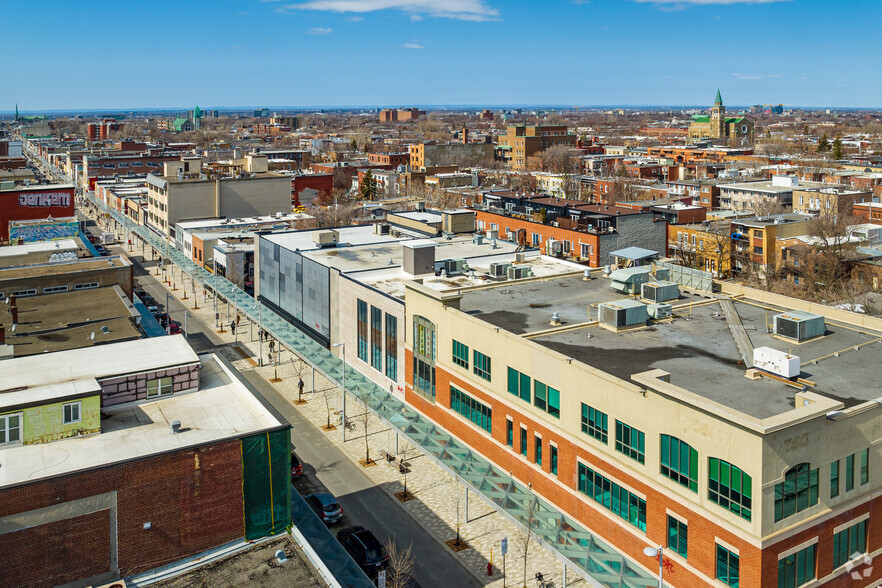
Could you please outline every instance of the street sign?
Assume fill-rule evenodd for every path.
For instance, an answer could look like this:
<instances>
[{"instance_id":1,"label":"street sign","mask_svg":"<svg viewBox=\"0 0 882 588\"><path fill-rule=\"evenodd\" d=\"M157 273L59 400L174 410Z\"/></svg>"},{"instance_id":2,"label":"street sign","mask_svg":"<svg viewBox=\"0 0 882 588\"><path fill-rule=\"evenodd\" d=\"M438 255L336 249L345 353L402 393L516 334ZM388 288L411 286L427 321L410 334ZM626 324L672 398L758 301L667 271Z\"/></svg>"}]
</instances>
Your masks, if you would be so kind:
<instances>
[{"instance_id":1,"label":"street sign","mask_svg":"<svg viewBox=\"0 0 882 588\"><path fill-rule=\"evenodd\" d=\"M378 573L378 588L385 588L386 586L386 571L381 569Z\"/></svg>"},{"instance_id":2,"label":"street sign","mask_svg":"<svg viewBox=\"0 0 882 588\"><path fill-rule=\"evenodd\" d=\"M501 540L501 551L502 555L506 555L508 548L508 538L506 537Z\"/></svg>"}]
</instances>

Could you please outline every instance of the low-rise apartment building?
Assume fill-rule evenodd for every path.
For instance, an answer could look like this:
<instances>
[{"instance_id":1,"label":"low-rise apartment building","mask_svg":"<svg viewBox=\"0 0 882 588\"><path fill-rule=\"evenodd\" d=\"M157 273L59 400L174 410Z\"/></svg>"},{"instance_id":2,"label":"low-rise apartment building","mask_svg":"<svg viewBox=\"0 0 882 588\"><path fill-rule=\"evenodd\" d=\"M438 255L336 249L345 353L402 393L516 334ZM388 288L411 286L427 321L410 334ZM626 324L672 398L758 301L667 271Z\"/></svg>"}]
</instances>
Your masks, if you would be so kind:
<instances>
[{"instance_id":1,"label":"low-rise apartment building","mask_svg":"<svg viewBox=\"0 0 882 588\"><path fill-rule=\"evenodd\" d=\"M566 125L509 125L506 130L506 134L499 136L497 149L504 161L510 165L512 169L521 170L526 168L528 159L546 148L558 145L576 147L577 137L569 133Z\"/></svg>"}]
</instances>

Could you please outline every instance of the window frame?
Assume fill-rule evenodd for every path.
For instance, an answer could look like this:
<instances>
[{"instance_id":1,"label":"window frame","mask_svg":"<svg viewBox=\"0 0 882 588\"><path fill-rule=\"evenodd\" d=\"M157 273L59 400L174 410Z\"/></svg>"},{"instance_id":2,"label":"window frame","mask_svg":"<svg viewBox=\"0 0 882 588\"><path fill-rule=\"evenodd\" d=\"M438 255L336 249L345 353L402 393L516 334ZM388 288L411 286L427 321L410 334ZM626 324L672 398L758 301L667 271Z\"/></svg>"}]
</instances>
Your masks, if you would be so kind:
<instances>
[{"instance_id":1,"label":"window frame","mask_svg":"<svg viewBox=\"0 0 882 588\"><path fill-rule=\"evenodd\" d=\"M14 412L0 415L0 423L3 423L0 427L0 432L2 432L2 441L0 441L0 447L7 445L19 444L23 443L23 412ZM10 440L10 431L15 430L17 434L17 438L14 440ZM10 422L14 416L17 422L15 427L10 426Z\"/></svg>"},{"instance_id":2,"label":"window frame","mask_svg":"<svg viewBox=\"0 0 882 588\"><path fill-rule=\"evenodd\" d=\"M492 434L492 407L480 401L463 391L451 385L450 389L449 408L473 424L489 434Z\"/></svg>"},{"instance_id":3,"label":"window frame","mask_svg":"<svg viewBox=\"0 0 882 588\"><path fill-rule=\"evenodd\" d=\"M466 345L454 339L452 341L452 362L456 365L467 370L469 369L469 346ZM464 351L464 357L461 355Z\"/></svg>"},{"instance_id":4,"label":"window frame","mask_svg":"<svg viewBox=\"0 0 882 588\"><path fill-rule=\"evenodd\" d=\"M534 463L541 467L542 463L543 454L542 449L543 442L542 437L534 433Z\"/></svg>"},{"instance_id":5,"label":"window frame","mask_svg":"<svg viewBox=\"0 0 882 588\"><path fill-rule=\"evenodd\" d=\"M834 543L833 548L833 569L835 570L844 565L852 561L852 555L856 553L862 555L867 553L867 539L868 541L867 527L868 519L864 519L849 526L834 534L833 539ZM843 539L847 540L843 543Z\"/></svg>"},{"instance_id":6,"label":"window frame","mask_svg":"<svg viewBox=\"0 0 882 588\"><path fill-rule=\"evenodd\" d=\"M608 414L582 402L582 419L581 426L582 432L599 441L606 445L608 442ZM601 422L598 425L598 417Z\"/></svg>"},{"instance_id":7,"label":"window frame","mask_svg":"<svg viewBox=\"0 0 882 588\"><path fill-rule=\"evenodd\" d=\"M168 377L154 378L147 381L147 398L157 398L173 394L173 377L167 376Z\"/></svg>"},{"instance_id":8,"label":"window frame","mask_svg":"<svg viewBox=\"0 0 882 588\"><path fill-rule=\"evenodd\" d=\"M641 431L617 419L616 420L616 433L615 450L627 456L641 464L645 464L645 434ZM636 447L631 443L636 440ZM627 433L627 441L624 439Z\"/></svg>"},{"instance_id":9,"label":"window frame","mask_svg":"<svg viewBox=\"0 0 882 588\"><path fill-rule=\"evenodd\" d=\"M667 524L666 547L683 558L688 559L688 524L685 522L668 514L667 517ZM672 529L675 531L673 534Z\"/></svg>"},{"instance_id":10,"label":"window frame","mask_svg":"<svg viewBox=\"0 0 882 588\"><path fill-rule=\"evenodd\" d=\"M687 443L676 437L665 434L660 434L660 473L664 476L694 492L698 491L698 451ZM686 461L684 472L684 456Z\"/></svg>"},{"instance_id":11,"label":"window frame","mask_svg":"<svg viewBox=\"0 0 882 588\"><path fill-rule=\"evenodd\" d=\"M814 543L800 550L790 554L784 557L780 557L778 561L778 588L796 588L816 579L817 571L817 551L818 543Z\"/></svg>"},{"instance_id":12,"label":"window frame","mask_svg":"<svg viewBox=\"0 0 882 588\"><path fill-rule=\"evenodd\" d=\"M750 521L752 517L752 477L737 466L719 458L708 457L708 499L722 508L737 515L746 520ZM739 489L733 483L733 472L739 476ZM725 467L726 475L722 474ZM716 479L713 478L716 471Z\"/></svg>"},{"instance_id":13,"label":"window frame","mask_svg":"<svg viewBox=\"0 0 882 588\"><path fill-rule=\"evenodd\" d=\"M491 363L491 357L480 352L473 348L473 373L486 380L491 381L492 366Z\"/></svg>"},{"instance_id":14,"label":"window frame","mask_svg":"<svg viewBox=\"0 0 882 588\"><path fill-rule=\"evenodd\" d=\"M75 402L64 403L62 406L62 423L64 425L77 423L82 421L82 401L73 401ZM76 413L76 418L72 418L73 416L74 408ZM68 413L69 409L71 414L71 418L68 418Z\"/></svg>"},{"instance_id":15,"label":"window frame","mask_svg":"<svg viewBox=\"0 0 882 588\"><path fill-rule=\"evenodd\" d=\"M840 460L836 460L830 464L830 498L832 499L838 497L840 493Z\"/></svg>"},{"instance_id":16,"label":"window frame","mask_svg":"<svg viewBox=\"0 0 882 588\"><path fill-rule=\"evenodd\" d=\"M735 587L739 587L740 567L740 555L733 552L718 543L715 543L715 578L720 582L728 586ZM733 566L734 568L734 579L733 576Z\"/></svg>"},{"instance_id":17,"label":"window frame","mask_svg":"<svg viewBox=\"0 0 882 588\"><path fill-rule=\"evenodd\" d=\"M774 521L778 522L818 504L818 469L811 470L811 463L803 462L792 467L786 472L784 481L775 485L774 510ZM801 488L800 484L806 479L808 484ZM788 504L792 504L792 511L788 513Z\"/></svg>"}]
</instances>

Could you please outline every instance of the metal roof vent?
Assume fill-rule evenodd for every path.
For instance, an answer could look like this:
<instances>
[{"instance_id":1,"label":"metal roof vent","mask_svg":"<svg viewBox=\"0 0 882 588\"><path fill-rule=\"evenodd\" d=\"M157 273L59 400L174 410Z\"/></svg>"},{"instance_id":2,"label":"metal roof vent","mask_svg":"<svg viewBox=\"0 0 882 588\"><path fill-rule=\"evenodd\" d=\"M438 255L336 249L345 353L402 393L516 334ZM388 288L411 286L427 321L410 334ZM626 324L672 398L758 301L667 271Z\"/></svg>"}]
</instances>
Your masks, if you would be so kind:
<instances>
[{"instance_id":1,"label":"metal roof vent","mask_svg":"<svg viewBox=\"0 0 882 588\"><path fill-rule=\"evenodd\" d=\"M170 422L171 434L175 434L180 433L181 429L181 422L178 420L174 420Z\"/></svg>"},{"instance_id":2,"label":"metal roof vent","mask_svg":"<svg viewBox=\"0 0 882 588\"><path fill-rule=\"evenodd\" d=\"M550 325L553 326L558 326L561 324L558 312L553 312L551 318Z\"/></svg>"}]
</instances>

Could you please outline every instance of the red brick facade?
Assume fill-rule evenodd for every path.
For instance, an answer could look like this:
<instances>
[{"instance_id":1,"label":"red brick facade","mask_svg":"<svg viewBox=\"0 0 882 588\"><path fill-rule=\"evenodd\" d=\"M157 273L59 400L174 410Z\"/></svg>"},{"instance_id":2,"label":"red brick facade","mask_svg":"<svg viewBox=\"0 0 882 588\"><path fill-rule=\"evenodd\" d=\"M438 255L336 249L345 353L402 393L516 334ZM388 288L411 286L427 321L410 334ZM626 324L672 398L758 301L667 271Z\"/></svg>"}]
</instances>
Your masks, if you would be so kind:
<instances>
[{"instance_id":1,"label":"red brick facade","mask_svg":"<svg viewBox=\"0 0 882 588\"><path fill-rule=\"evenodd\" d=\"M476 220L484 223L485 230L489 230L492 224L497 224L500 238L504 237L507 229L513 232L525 229L527 245L534 246L531 235L535 233L539 235L539 242L538 247L543 248L546 240L551 239L562 241L569 241L571 245L570 249L571 255L581 256L581 244L589 244L589 251L588 262L590 266L595 267L599 266L599 257L600 251L598 235L550 225L543 224L495 214L477 210L476 215Z\"/></svg>"},{"instance_id":2,"label":"red brick facade","mask_svg":"<svg viewBox=\"0 0 882 588\"><path fill-rule=\"evenodd\" d=\"M50 216L56 219L74 216L74 187L60 187L47 185L39 188L17 189L0 192L0 241L9 240L9 221L34 220L46 219Z\"/></svg>"},{"instance_id":3,"label":"red brick facade","mask_svg":"<svg viewBox=\"0 0 882 588\"><path fill-rule=\"evenodd\" d=\"M116 491L118 562L120 575L124 577L158 567L243 537L242 469L240 442L232 440L45 480L4 490L0 508L0 518ZM95 513L0 535L0 553L4 554L3 572L0 576L1 586L52 586L109 572L109 510L101 510Z\"/></svg>"}]
</instances>

